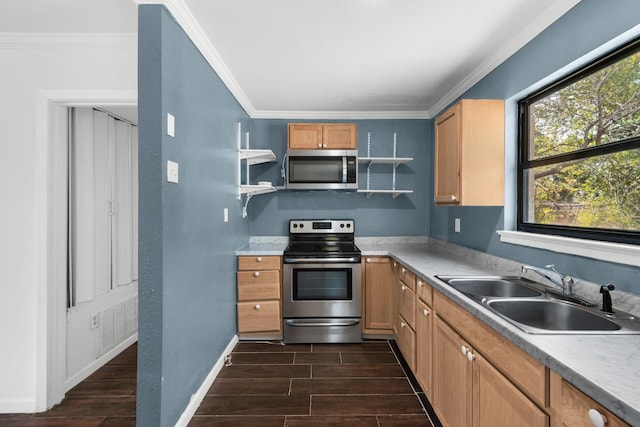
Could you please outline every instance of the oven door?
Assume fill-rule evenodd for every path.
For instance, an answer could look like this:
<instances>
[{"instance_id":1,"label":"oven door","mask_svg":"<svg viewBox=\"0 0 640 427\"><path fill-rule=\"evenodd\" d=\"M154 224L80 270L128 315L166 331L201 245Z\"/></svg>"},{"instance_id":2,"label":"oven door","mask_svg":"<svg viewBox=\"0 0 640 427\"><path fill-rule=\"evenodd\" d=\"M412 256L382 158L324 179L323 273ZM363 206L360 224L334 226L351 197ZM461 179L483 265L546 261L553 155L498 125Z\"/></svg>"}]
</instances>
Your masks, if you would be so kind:
<instances>
[{"instance_id":1,"label":"oven door","mask_svg":"<svg viewBox=\"0 0 640 427\"><path fill-rule=\"evenodd\" d=\"M351 263L310 262L302 263L283 264L283 318L361 318L361 267L359 263Z\"/></svg>"}]
</instances>

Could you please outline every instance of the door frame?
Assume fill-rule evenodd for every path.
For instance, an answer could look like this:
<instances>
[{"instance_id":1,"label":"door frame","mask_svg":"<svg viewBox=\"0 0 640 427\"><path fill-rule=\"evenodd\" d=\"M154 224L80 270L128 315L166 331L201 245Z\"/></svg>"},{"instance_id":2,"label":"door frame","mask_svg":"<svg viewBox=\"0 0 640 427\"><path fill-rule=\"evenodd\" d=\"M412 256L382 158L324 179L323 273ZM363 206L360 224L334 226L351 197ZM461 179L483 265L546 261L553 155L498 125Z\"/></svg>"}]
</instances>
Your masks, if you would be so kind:
<instances>
[{"instance_id":1,"label":"door frame","mask_svg":"<svg viewBox=\"0 0 640 427\"><path fill-rule=\"evenodd\" d=\"M67 186L67 161L68 144L66 128L66 108L71 107L109 106L118 107L137 107L137 90L40 90L37 95L36 116L36 253L36 345L35 349L36 371L35 408L36 412L44 411L61 401L64 397L66 349L66 314L67 228L68 203Z\"/></svg>"}]
</instances>

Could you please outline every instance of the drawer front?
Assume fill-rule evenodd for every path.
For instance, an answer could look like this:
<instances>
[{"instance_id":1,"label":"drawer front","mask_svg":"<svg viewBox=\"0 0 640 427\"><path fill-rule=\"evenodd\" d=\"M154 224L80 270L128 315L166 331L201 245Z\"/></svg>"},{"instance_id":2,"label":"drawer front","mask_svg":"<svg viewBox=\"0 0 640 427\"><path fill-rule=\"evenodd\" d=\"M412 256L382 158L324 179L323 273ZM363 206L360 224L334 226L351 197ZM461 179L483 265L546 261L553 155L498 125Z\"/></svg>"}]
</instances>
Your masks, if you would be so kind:
<instances>
[{"instance_id":1,"label":"drawer front","mask_svg":"<svg viewBox=\"0 0 640 427\"><path fill-rule=\"evenodd\" d=\"M432 287L425 281L419 278L416 278L416 293L419 298L428 305L432 306L433 302L432 291Z\"/></svg>"},{"instance_id":2,"label":"drawer front","mask_svg":"<svg viewBox=\"0 0 640 427\"><path fill-rule=\"evenodd\" d=\"M398 311L400 315L404 318L411 327L415 329L415 293L407 286L401 282L398 286L397 303L398 301Z\"/></svg>"},{"instance_id":3,"label":"drawer front","mask_svg":"<svg viewBox=\"0 0 640 427\"><path fill-rule=\"evenodd\" d=\"M265 332L280 332L282 323L280 311L280 303L277 301L257 301L253 302L241 302L237 304L238 324L238 333Z\"/></svg>"},{"instance_id":4,"label":"drawer front","mask_svg":"<svg viewBox=\"0 0 640 427\"><path fill-rule=\"evenodd\" d=\"M277 256L238 256L238 270L280 270L282 264L281 257Z\"/></svg>"},{"instance_id":5,"label":"drawer front","mask_svg":"<svg viewBox=\"0 0 640 427\"><path fill-rule=\"evenodd\" d=\"M415 372L415 343L416 337L414 329L412 329L403 317L399 315L396 319L395 331L397 344L405 360L412 371Z\"/></svg>"},{"instance_id":6,"label":"drawer front","mask_svg":"<svg viewBox=\"0 0 640 427\"><path fill-rule=\"evenodd\" d=\"M238 301L250 301L272 299L280 299L280 272L276 270L268 271L243 271L237 273Z\"/></svg>"},{"instance_id":7,"label":"drawer front","mask_svg":"<svg viewBox=\"0 0 640 427\"><path fill-rule=\"evenodd\" d=\"M399 263L398 270L398 277L400 281L401 281L407 285L411 290L415 292L415 290L416 276L411 272L400 264Z\"/></svg>"}]
</instances>

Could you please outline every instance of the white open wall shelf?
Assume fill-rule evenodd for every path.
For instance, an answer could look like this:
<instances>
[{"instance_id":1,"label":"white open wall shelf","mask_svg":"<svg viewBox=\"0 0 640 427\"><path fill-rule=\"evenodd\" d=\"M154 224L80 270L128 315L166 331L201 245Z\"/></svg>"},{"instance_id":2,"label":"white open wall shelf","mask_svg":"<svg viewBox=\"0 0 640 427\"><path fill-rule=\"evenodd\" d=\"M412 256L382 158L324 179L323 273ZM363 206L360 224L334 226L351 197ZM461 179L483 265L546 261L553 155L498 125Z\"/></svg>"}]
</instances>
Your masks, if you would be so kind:
<instances>
[{"instance_id":1,"label":"white open wall shelf","mask_svg":"<svg viewBox=\"0 0 640 427\"><path fill-rule=\"evenodd\" d=\"M367 134L367 157L359 157L358 159L359 163L367 163L367 168L366 189L359 189L358 192L367 193L367 198L374 194L391 194L394 199L399 195L413 193L413 190L402 190L396 189L396 169L399 165L410 162L414 158L406 157L396 157L397 147L397 134L394 132L393 151L393 157L370 157L371 151L371 145L370 133ZM391 164L393 169L392 182L392 189L370 189L370 182L371 166L374 164Z\"/></svg>"},{"instance_id":2,"label":"white open wall shelf","mask_svg":"<svg viewBox=\"0 0 640 427\"><path fill-rule=\"evenodd\" d=\"M271 183L267 184L250 184L250 166L270 162L276 162L276 156L271 150L259 149L249 149L249 132L245 132L245 148L242 148L242 136L241 123L237 122L237 141L238 151L237 180L238 184L237 197L241 201L243 194L245 197L245 202L243 206L243 218L247 216L247 206L252 196L262 194L278 191ZM246 163L246 184L242 184L242 163L243 159Z\"/></svg>"}]
</instances>

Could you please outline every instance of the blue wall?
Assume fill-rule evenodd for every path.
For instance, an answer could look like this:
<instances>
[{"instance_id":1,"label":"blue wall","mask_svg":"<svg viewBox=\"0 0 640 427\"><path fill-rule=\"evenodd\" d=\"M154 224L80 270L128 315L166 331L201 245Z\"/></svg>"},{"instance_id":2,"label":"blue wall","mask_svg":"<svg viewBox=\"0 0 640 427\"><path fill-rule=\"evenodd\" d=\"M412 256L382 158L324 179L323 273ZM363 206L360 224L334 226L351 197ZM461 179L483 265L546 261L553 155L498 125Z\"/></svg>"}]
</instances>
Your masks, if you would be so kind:
<instances>
[{"instance_id":1,"label":"blue wall","mask_svg":"<svg viewBox=\"0 0 640 427\"><path fill-rule=\"evenodd\" d=\"M288 219L353 218L356 222L356 236L390 236L429 235L429 202L432 192L432 175L427 165L432 163L429 153L431 120L362 120L350 122L358 124L359 156L367 156L367 135L370 134L371 157L393 157L393 134L396 133L396 157L413 157L413 161L399 166L396 170L396 189L413 189L411 194L400 195L394 200L390 194L375 194L368 198L365 193L329 191L283 191L256 197L250 201L249 214L252 220L251 234L255 236L288 235ZM286 151L287 139L287 124L295 120L252 120L251 146L255 148L271 148L280 160ZM370 188L390 189L392 185L392 165L381 164L371 166ZM284 185L280 174L281 163L258 166L251 170L251 182L262 180ZM359 188L366 188L366 164L359 164Z\"/></svg>"},{"instance_id":2,"label":"blue wall","mask_svg":"<svg viewBox=\"0 0 640 427\"><path fill-rule=\"evenodd\" d=\"M241 218L241 205L236 199L236 123L240 120L245 128L249 126L248 116L167 11L162 6L144 5L139 7L139 138L140 192L139 209L140 225L139 330L137 422L140 426L173 426L236 332L235 249L247 243L249 236L249 221ZM166 178L166 160L179 162L179 184L167 183ZM166 113L172 113L176 119L176 137L166 136ZM223 224L223 210L229 208L230 221Z\"/></svg>"},{"instance_id":3,"label":"blue wall","mask_svg":"<svg viewBox=\"0 0 640 427\"><path fill-rule=\"evenodd\" d=\"M640 23L640 3L636 0L617 0L613 2L594 0L582 0L580 3L465 93L461 98L488 98L509 99L523 93L528 88ZM494 207L437 207L430 203L431 236L508 258L536 265L555 264L559 270L597 283L613 282L621 289L640 294L640 269L636 268L542 250L501 243L495 231L504 229L504 209ZM508 133L506 139L508 144L515 144L515 117L507 115L507 120L511 117L514 123L507 124ZM455 217L461 218L462 233L453 233L453 221ZM515 192L515 182L506 182L508 191ZM515 153L515 146L509 146L506 152ZM516 159L514 154L510 159L515 165Z\"/></svg>"}]
</instances>

